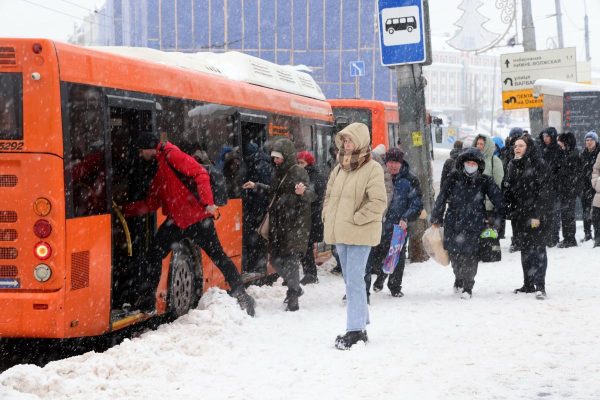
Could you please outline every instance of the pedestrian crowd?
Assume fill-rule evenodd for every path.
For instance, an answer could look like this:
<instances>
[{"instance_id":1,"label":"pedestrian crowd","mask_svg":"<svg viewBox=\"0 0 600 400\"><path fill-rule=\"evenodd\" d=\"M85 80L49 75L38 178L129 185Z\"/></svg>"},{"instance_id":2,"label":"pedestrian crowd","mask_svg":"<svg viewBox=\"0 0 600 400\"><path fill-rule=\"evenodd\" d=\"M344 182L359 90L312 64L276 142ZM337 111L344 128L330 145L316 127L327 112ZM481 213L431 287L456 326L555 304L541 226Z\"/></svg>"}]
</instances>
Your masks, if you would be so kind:
<instances>
[{"instance_id":1,"label":"pedestrian crowd","mask_svg":"<svg viewBox=\"0 0 600 400\"><path fill-rule=\"evenodd\" d=\"M337 133L330 149L331 159L327 161L328 177L318 168L314 155L307 150L297 151L294 142L285 137L274 140L267 148L252 142L244 143L241 149L225 149L214 164L203 149L184 152L172 143L160 141L149 133L140 134L137 142L141 157L159 164L146 198L123 206L125 216L143 215L162 207L167 219L157 230L148 251L145 267L147 280L140 292L137 308L152 312L161 271L157 268L176 243L185 238L199 246L221 271L231 289L229 293L250 316L255 314L255 300L246 292L243 278L222 248L214 223L222 197L235 192L242 200L243 228L243 273L262 273L271 263L287 287L284 308L291 312L299 310L304 285L318 284L315 254L320 242L329 244L345 283L346 332L335 339L335 348L348 349L358 342L368 342L370 289L380 292L386 283L392 297L401 297L407 244L411 239L411 223L426 216L419 182L400 148L371 147L371 137L368 127L361 123L351 123ZM536 139L519 128L512 128L506 141L480 133L468 146L457 140L443 168L439 192L430 215L432 229L443 229L443 247L447 253L454 273L454 291L467 300L472 296L479 262L500 260L499 240L505 236L505 222L509 220L512 227L510 251L520 251L524 283L514 293L535 293L540 300L546 297L545 276L548 262L546 247L577 247L575 218L576 198L581 200L584 228L583 242L594 239L594 247L600 247L600 145L596 132L586 133L583 151L578 150L575 136L569 132L559 134L549 126Z\"/></svg>"}]
</instances>

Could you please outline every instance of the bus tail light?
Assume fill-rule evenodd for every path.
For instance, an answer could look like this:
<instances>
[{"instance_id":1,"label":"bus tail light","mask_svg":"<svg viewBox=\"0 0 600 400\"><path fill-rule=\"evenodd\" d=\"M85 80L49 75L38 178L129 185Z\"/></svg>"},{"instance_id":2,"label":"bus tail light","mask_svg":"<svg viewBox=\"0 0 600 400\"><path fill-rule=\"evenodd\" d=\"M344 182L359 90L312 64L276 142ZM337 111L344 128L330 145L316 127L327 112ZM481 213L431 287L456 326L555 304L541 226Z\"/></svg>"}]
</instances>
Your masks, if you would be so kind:
<instances>
[{"instance_id":1,"label":"bus tail light","mask_svg":"<svg viewBox=\"0 0 600 400\"><path fill-rule=\"evenodd\" d=\"M45 282L49 280L52 275L52 271L51 269L48 265L44 264L38 264L34 269L34 276L37 281L41 282Z\"/></svg>"},{"instance_id":2,"label":"bus tail light","mask_svg":"<svg viewBox=\"0 0 600 400\"><path fill-rule=\"evenodd\" d=\"M52 208L50 201L46 198L40 197L35 200L34 205L34 211L38 216L43 217L47 216L50 212Z\"/></svg>"},{"instance_id":3,"label":"bus tail light","mask_svg":"<svg viewBox=\"0 0 600 400\"><path fill-rule=\"evenodd\" d=\"M34 252L35 256L41 260L45 260L49 258L50 257L52 253L52 249L51 247L48 243L44 242L39 242L39 243L35 245Z\"/></svg>"},{"instance_id":4,"label":"bus tail light","mask_svg":"<svg viewBox=\"0 0 600 400\"><path fill-rule=\"evenodd\" d=\"M47 220L41 219L34 224L34 228L33 228L35 235L39 237L40 238L46 238L50 235L52 231L52 226Z\"/></svg>"},{"instance_id":5,"label":"bus tail light","mask_svg":"<svg viewBox=\"0 0 600 400\"><path fill-rule=\"evenodd\" d=\"M35 54L39 54L41 53L43 49L41 44L36 42L32 46L32 50Z\"/></svg>"}]
</instances>

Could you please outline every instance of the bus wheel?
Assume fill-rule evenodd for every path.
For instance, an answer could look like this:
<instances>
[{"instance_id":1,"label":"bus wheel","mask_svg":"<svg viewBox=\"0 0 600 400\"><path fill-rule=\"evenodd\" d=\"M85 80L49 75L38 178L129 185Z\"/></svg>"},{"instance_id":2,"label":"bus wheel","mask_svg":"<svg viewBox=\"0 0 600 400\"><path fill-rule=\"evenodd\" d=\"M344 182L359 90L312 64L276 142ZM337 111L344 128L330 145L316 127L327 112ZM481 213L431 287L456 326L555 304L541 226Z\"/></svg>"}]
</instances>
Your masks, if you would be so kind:
<instances>
[{"instance_id":1,"label":"bus wheel","mask_svg":"<svg viewBox=\"0 0 600 400\"><path fill-rule=\"evenodd\" d=\"M388 31L389 34L393 34L394 33L394 29L393 28L389 28Z\"/></svg>"},{"instance_id":2,"label":"bus wheel","mask_svg":"<svg viewBox=\"0 0 600 400\"><path fill-rule=\"evenodd\" d=\"M409 33L412 32L413 28L410 26L406 28L408 29L407 30Z\"/></svg>"},{"instance_id":3,"label":"bus wheel","mask_svg":"<svg viewBox=\"0 0 600 400\"><path fill-rule=\"evenodd\" d=\"M173 249L173 254L171 262L169 278L168 307L168 311L173 317L177 318L185 314L196 305L197 300L196 283L196 278L194 272L194 258L190 249L186 244L181 243Z\"/></svg>"}]
</instances>

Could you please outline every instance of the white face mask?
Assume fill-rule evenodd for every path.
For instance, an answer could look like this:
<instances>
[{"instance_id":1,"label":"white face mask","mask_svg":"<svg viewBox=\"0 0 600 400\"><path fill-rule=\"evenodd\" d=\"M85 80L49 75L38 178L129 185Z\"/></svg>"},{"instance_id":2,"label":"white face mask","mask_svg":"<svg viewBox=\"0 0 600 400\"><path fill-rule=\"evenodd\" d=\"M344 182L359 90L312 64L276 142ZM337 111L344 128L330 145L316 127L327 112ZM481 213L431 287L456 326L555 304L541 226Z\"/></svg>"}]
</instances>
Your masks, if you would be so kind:
<instances>
[{"instance_id":1,"label":"white face mask","mask_svg":"<svg viewBox=\"0 0 600 400\"><path fill-rule=\"evenodd\" d=\"M470 175L473 175L478 170L478 166L473 166L467 165L465 162L464 166L465 172Z\"/></svg>"}]
</instances>

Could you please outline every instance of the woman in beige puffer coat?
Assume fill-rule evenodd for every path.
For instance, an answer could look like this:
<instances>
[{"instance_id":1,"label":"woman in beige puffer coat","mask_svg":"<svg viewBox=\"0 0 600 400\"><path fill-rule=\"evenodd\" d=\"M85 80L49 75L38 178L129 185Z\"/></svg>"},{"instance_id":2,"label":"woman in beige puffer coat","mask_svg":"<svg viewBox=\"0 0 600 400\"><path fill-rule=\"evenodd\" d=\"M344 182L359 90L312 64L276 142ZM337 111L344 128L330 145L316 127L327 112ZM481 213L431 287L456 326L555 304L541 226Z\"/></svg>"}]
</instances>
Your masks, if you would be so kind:
<instances>
[{"instance_id":1,"label":"woman in beige puffer coat","mask_svg":"<svg viewBox=\"0 0 600 400\"><path fill-rule=\"evenodd\" d=\"M366 125L359 123L352 123L338 133L335 139L336 144L339 149L338 164L332 171L329 178L323 206L324 238L326 243L335 245L339 255L346 285L347 309L347 333L337 337L335 344L338 349L347 349L359 341L367 342L366 326L369 322L366 288L364 279L366 263L372 246L379 244L381 235L383 214L387 204L387 199L383 169L380 164L371 159L369 130Z\"/></svg>"},{"instance_id":2,"label":"woman in beige puffer coat","mask_svg":"<svg viewBox=\"0 0 600 400\"><path fill-rule=\"evenodd\" d=\"M592 176L591 180L592 186L596 192L593 199L592 206L592 222L594 226L594 247L600 247L600 155L598 155L593 167L592 172Z\"/></svg>"}]
</instances>

